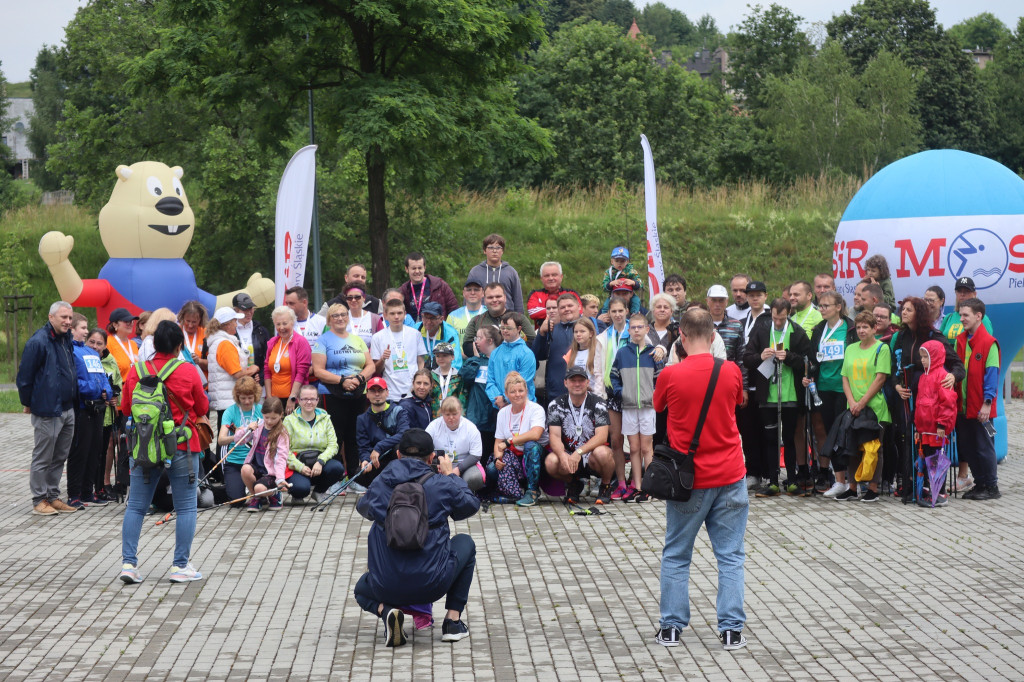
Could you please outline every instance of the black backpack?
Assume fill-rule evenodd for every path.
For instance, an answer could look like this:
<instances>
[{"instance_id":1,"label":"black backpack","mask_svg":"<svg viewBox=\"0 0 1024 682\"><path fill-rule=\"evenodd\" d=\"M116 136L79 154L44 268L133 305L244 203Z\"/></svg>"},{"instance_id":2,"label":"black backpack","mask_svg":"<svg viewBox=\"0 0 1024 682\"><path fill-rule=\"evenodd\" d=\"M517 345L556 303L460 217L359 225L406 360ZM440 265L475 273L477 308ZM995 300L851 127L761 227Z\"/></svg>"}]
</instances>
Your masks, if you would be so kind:
<instances>
[{"instance_id":1,"label":"black backpack","mask_svg":"<svg viewBox=\"0 0 1024 682\"><path fill-rule=\"evenodd\" d=\"M392 492L384 525L385 537L389 548L404 551L418 551L424 548L429 528L429 520L427 502L423 483L435 474L431 471L417 479L398 484Z\"/></svg>"}]
</instances>

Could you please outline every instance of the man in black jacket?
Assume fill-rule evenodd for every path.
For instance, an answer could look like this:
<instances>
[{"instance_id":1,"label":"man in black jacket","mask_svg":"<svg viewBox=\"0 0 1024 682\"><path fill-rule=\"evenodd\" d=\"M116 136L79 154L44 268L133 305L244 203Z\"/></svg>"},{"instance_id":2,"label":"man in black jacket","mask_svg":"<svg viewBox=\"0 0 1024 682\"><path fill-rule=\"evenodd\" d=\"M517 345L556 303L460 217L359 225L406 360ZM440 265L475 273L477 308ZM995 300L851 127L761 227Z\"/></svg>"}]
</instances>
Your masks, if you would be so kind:
<instances>
[{"instance_id":1,"label":"man in black jacket","mask_svg":"<svg viewBox=\"0 0 1024 682\"><path fill-rule=\"evenodd\" d=\"M256 307L251 297L245 293L240 293L233 296L232 305L234 310L244 316L237 324L236 334L242 343L242 347L248 350L251 360L259 369L257 377L263 377L268 343L271 335L265 327L253 318L254 311Z\"/></svg>"},{"instance_id":2,"label":"man in black jacket","mask_svg":"<svg viewBox=\"0 0 1024 682\"><path fill-rule=\"evenodd\" d=\"M364 610L384 620L386 646L394 647L406 644L402 606L431 603L445 595L447 612L442 625L442 641L455 642L469 636L469 630L461 618L467 602L475 568L475 543L468 534L449 535L448 518L458 521L468 518L478 511L480 502L461 477L453 474L451 461L445 456L437 458L432 437L423 429L410 429L404 433L397 447L398 457L372 484L357 504L357 511L365 518L373 522L368 537L368 571L360 577L354 589L355 599ZM421 550L394 549L388 544L385 523L395 486L412 481L420 481L426 502L428 532ZM436 459L437 472L431 476L431 465Z\"/></svg>"},{"instance_id":3,"label":"man in black jacket","mask_svg":"<svg viewBox=\"0 0 1024 682\"><path fill-rule=\"evenodd\" d=\"M30 337L24 348L16 380L20 400L26 414L30 414L34 433L34 443L30 473L30 486L33 498L33 513L47 516L78 511L59 498L59 484L62 471L73 441L75 424L74 407L78 397L76 368L70 332L73 312L71 305L63 300L51 304L47 323Z\"/></svg>"}]
</instances>

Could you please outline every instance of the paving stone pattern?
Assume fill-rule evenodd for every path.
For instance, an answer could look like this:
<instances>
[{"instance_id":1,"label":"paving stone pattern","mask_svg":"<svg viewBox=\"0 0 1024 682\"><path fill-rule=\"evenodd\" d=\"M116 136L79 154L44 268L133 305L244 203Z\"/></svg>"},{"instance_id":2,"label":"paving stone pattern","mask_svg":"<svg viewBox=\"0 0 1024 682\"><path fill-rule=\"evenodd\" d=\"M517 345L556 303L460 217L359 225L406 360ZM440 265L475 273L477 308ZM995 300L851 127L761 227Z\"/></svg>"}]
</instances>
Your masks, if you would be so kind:
<instances>
[{"instance_id":1,"label":"paving stone pattern","mask_svg":"<svg viewBox=\"0 0 1024 682\"><path fill-rule=\"evenodd\" d=\"M324 514L286 504L283 512L251 514L224 508L200 514L192 561L207 578L184 586L168 583L175 532L148 519L139 548L145 582L135 587L119 583L121 505L114 505L56 517L31 516L27 474L32 432L26 415L0 415L0 436L6 445L0 478L7 493L0 512L0 679L211 680L571 680L795 680L1024 679L1024 457L1024 402L1010 407L1011 455L1000 468L1002 500L979 503L954 499L946 509L926 510L887 499L873 505L802 498L752 499L747 537L746 598L748 648L724 653L716 637L715 594L717 571L706 533L698 537L691 574L692 622L678 648L665 649L653 640L658 619L658 576L664 529L663 503L613 504L611 516L576 517L549 499L528 510L503 505L452 526L455 532L469 532L477 541L477 568L466 618L472 637L453 645L439 641L443 604L435 604L436 627L410 633L410 645L396 650L383 647L380 621L360 611L350 592L365 567L368 523L354 512L355 496L338 499Z\"/></svg>"}]
</instances>

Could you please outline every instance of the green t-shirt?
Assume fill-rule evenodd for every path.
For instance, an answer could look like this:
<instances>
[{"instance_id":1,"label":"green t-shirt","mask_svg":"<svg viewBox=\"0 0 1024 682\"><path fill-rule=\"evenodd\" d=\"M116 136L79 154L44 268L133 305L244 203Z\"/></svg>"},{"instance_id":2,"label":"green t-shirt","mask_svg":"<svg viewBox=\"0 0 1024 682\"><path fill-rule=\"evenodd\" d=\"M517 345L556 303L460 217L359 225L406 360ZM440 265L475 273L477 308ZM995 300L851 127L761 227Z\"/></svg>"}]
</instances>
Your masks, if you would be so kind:
<instances>
[{"instance_id":1,"label":"green t-shirt","mask_svg":"<svg viewBox=\"0 0 1024 682\"><path fill-rule=\"evenodd\" d=\"M960 320L960 316L958 312L954 311L946 315L942 320L941 331L944 337L955 344L955 340L959 334L963 331L963 326ZM993 333L991 323L989 318L986 313L983 317L982 322L986 330L991 334Z\"/></svg>"},{"instance_id":2,"label":"green t-shirt","mask_svg":"<svg viewBox=\"0 0 1024 682\"><path fill-rule=\"evenodd\" d=\"M809 305L804 311L793 311L790 316L791 321L801 326L807 334L810 337L815 326L823 319L821 314L813 305Z\"/></svg>"},{"instance_id":3,"label":"green t-shirt","mask_svg":"<svg viewBox=\"0 0 1024 682\"><path fill-rule=\"evenodd\" d=\"M842 375L848 379L855 400L860 400L866 393L878 373L887 375L891 373L891 353L889 347L876 340L866 350L857 342L846 347L842 371ZM879 390L868 404L874 412L880 423L889 423L891 419L883 392Z\"/></svg>"},{"instance_id":4,"label":"green t-shirt","mask_svg":"<svg viewBox=\"0 0 1024 682\"><path fill-rule=\"evenodd\" d=\"M782 388L782 401L784 405L796 401L796 391L794 383L793 369L781 362L780 381ZM784 350L789 350L792 333L793 323L788 321L783 331L775 329L774 324L770 324L769 339L770 347L774 348L777 343L782 342ZM766 402L775 404L778 400L778 386L773 382L769 381L769 389Z\"/></svg>"},{"instance_id":5,"label":"green t-shirt","mask_svg":"<svg viewBox=\"0 0 1024 682\"><path fill-rule=\"evenodd\" d=\"M817 347L814 351L819 354L819 370L816 385L819 391L843 392L842 379L843 362L845 357L846 337L848 330L847 322L842 318L838 326L834 331L826 324Z\"/></svg>"}]
</instances>

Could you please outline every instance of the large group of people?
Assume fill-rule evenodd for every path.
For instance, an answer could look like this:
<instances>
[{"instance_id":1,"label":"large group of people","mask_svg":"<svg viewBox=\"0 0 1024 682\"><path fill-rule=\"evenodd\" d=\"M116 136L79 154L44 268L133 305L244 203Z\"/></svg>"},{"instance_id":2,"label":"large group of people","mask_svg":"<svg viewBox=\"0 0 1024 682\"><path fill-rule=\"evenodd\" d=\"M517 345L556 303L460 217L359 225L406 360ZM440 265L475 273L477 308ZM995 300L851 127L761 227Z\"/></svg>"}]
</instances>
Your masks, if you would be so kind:
<instances>
[{"instance_id":1,"label":"large group of people","mask_svg":"<svg viewBox=\"0 0 1024 682\"><path fill-rule=\"evenodd\" d=\"M1000 497L989 420L994 416L1000 352L971 278L956 279L954 309L944 317L945 295L939 284L896 304L885 258L872 257L849 312L829 273L791 283L779 296L745 273L710 285L704 297L689 299L686 277L671 273L645 308L643 283L624 246L613 249L599 297L564 287L562 266L553 260L540 266L541 287L524 296L518 271L504 259L507 242L498 234L483 239L484 260L469 271L458 304L454 287L428 271L425 254L412 251L404 261L408 280L377 298L368 294L364 265L349 266L342 292L314 313L301 286L286 290L285 304L271 310L271 331L254 319L254 301L244 293L215 311L190 301L176 313L163 308L136 316L123 307L112 312L107 329L94 329L64 301L52 305L47 324L26 343L17 386L36 433L30 480L34 513L48 516L111 502L120 483L131 485L123 525L123 582L140 582L137 546L143 518L164 480L134 466L122 477L114 453L133 410L133 391L147 375L159 375L173 397L173 423L190 427L164 473L178 524L171 581L201 579L189 558L197 511L196 481L213 475L236 505L250 512L281 509L286 497L317 500L345 478L348 492L366 494L359 512L383 524L392 490L438 467L460 483L425 483L431 523L447 513L461 519L483 504L535 505L548 495L576 508L589 495L595 505L647 501L642 477L659 445L685 452L695 437L693 419L711 380L714 410L701 426L692 503L669 503L659 642L672 647L690 618L685 586L694 535L707 522L722 570L719 624L724 647L742 647L742 539L747 497L806 496L871 503L889 491L908 496L914 459L945 448L960 455L954 484L965 499L988 500ZM371 571L355 589L360 605L383 619L389 646L402 644L403 606L450 594L443 635L452 642L469 633L460 617L473 567L472 543L444 540L433 524L426 545L457 558L443 569L423 564L430 590L406 590L385 605L388 583L374 572L374 563L395 560L382 537L371 534ZM217 416L212 449L204 458L196 422L212 411ZM949 499L940 491L914 490L909 497L923 505L943 506ZM57 488L67 459L67 501Z\"/></svg>"}]
</instances>

